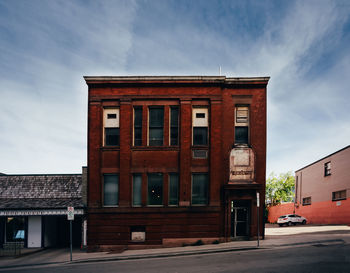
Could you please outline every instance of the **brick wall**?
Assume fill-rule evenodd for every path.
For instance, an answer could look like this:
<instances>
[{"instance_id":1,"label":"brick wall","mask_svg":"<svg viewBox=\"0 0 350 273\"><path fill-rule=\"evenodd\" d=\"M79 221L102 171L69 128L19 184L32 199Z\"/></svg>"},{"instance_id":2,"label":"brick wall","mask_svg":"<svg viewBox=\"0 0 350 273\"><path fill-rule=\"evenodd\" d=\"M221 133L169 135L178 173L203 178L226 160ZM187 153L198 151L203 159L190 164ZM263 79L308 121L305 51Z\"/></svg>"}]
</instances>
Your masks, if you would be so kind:
<instances>
[{"instance_id":1,"label":"brick wall","mask_svg":"<svg viewBox=\"0 0 350 273\"><path fill-rule=\"evenodd\" d=\"M334 224L345 224L350 225L350 201L348 198L347 200L335 201L328 201L316 202L311 205L301 206L295 208L295 214L302 216L307 218L307 223L312 224L319 224L323 225ZM287 203L275 206L269 208L268 222L273 223L277 222L278 217L282 215L294 213L294 203Z\"/></svg>"},{"instance_id":2,"label":"brick wall","mask_svg":"<svg viewBox=\"0 0 350 273\"><path fill-rule=\"evenodd\" d=\"M89 87L88 136L89 199L88 230L89 244L91 248L106 245L130 244L130 226L146 226L146 244L161 244L165 240L184 238L225 238L225 210L227 205L223 199L223 186L228 182L229 168L229 156L234 140L234 109L236 104L249 103L251 111L250 132L250 141L256 155L256 183L260 184L260 194L263 204L265 187L266 135L266 79L247 81L237 80L236 84L226 83L223 76L218 81L192 80L154 80L146 79L130 80L126 77L120 80L98 79L87 79ZM192 157L193 148L192 143L192 110L193 106L206 106L209 111L209 145L201 148L208 150L208 159L197 159ZM102 113L104 107L118 107L120 111L120 147L103 147L102 134L103 130ZM148 131L148 108L155 105L164 107L164 145L160 147L147 147ZM210 176L209 195L209 205L200 207L191 206L191 173L204 172ZM119 206L112 208L107 208L102 206L102 178L104 173L119 173ZM162 207L153 208L147 206L147 174L153 172L163 173L164 198ZM169 146L169 108L175 105L179 107L179 146ZM179 172L179 207L168 207L168 173ZM142 107L142 145L137 147L132 146L133 130L133 106ZM132 173L142 174L142 208L132 208ZM238 196L251 199L255 198L255 190L250 189L248 184L247 194L242 189ZM256 234L257 224L252 222L250 229L252 234ZM252 221L256 219L254 215L256 209L252 209Z\"/></svg>"}]
</instances>

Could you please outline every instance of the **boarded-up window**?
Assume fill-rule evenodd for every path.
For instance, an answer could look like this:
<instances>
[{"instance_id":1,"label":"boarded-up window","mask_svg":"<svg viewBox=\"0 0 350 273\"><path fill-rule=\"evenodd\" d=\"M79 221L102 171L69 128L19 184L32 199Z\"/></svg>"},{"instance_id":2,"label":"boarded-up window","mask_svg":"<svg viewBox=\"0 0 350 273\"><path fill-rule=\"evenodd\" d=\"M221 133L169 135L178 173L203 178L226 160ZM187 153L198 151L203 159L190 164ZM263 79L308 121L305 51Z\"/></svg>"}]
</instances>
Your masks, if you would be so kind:
<instances>
[{"instance_id":1,"label":"boarded-up window","mask_svg":"<svg viewBox=\"0 0 350 273\"><path fill-rule=\"evenodd\" d=\"M119 120L119 109L115 108L113 109L107 108L103 110L103 116L104 136L104 146L119 146L120 142Z\"/></svg>"},{"instance_id":2,"label":"boarded-up window","mask_svg":"<svg viewBox=\"0 0 350 273\"><path fill-rule=\"evenodd\" d=\"M249 140L249 107L247 106L236 106L235 109L235 125L234 123L235 129L235 143L238 144L248 144Z\"/></svg>"},{"instance_id":3,"label":"boarded-up window","mask_svg":"<svg viewBox=\"0 0 350 273\"><path fill-rule=\"evenodd\" d=\"M204 108L202 107L200 108L193 108L192 110L192 114L193 120L192 118L193 136L193 145L199 145L203 146L208 145L208 108Z\"/></svg>"}]
</instances>

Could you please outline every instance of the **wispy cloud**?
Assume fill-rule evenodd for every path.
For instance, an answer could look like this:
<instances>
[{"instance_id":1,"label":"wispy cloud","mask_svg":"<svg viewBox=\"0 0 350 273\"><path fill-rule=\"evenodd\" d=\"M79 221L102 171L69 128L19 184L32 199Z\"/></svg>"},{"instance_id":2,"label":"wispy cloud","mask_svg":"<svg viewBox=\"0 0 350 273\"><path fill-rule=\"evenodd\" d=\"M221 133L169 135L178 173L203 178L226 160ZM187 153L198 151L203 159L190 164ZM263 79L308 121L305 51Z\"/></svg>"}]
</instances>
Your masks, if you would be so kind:
<instances>
[{"instance_id":1,"label":"wispy cloud","mask_svg":"<svg viewBox=\"0 0 350 273\"><path fill-rule=\"evenodd\" d=\"M350 18L350 4L345 1L207 1L9 1L0 3L0 43L0 131L0 164L3 172L79 172L81 164L86 164L86 116L87 88L81 75L150 75L154 74L199 75L218 75L220 65L225 75L232 76L272 76L268 88L268 173L272 171L279 172L296 169L349 144L350 134L349 124L347 78L350 72Z\"/></svg>"},{"instance_id":2,"label":"wispy cloud","mask_svg":"<svg viewBox=\"0 0 350 273\"><path fill-rule=\"evenodd\" d=\"M0 43L0 78L1 82L0 93L0 123L1 133L0 137L1 171L7 173L48 173L79 172L82 165L86 165L87 89L82 77L85 74L118 74L125 70L127 54L132 42L131 28L137 5L131 1L108 2L64 1L13 1L0 3L2 14L0 21L0 30L3 38Z\"/></svg>"}]
</instances>

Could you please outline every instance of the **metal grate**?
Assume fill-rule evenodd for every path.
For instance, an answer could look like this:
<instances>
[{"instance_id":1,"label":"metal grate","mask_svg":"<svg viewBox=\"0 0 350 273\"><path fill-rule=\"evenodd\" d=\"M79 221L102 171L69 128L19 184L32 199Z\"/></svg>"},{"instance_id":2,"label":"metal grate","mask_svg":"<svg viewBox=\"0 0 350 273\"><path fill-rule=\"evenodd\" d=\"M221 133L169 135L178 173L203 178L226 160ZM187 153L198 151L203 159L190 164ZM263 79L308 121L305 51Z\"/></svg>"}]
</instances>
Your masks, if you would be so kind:
<instances>
[{"instance_id":1,"label":"metal grate","mask_svg":"<svg viewBox=\"0 0 350 273\"><path fill-rule=\"evenodd\" d=\"M193 158L207 158L208 156L208 151L206 150L193 150Z\"/></svg>"}]
</instances>

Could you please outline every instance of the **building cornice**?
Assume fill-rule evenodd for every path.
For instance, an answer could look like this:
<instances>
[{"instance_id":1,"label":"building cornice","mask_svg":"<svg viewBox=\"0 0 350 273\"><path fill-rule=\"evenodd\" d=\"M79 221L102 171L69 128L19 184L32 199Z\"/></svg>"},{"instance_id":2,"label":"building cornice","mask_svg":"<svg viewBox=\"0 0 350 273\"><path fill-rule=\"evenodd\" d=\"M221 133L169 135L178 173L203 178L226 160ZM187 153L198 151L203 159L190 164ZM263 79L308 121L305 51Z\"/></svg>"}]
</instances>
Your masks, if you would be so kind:
<instances>
[{"instance_id":1,"label":"building cornice","mask_svg":"<svg viewBox=\"0 0 350 273\"><path fill-rule=\"evenodd\" d=\"M83 76L87 84L95 84L118 83L173 83L206 83L229 84L267 84L270 78L271 77L239 77L213 76Z\"/></svg>"}]
</instances>

